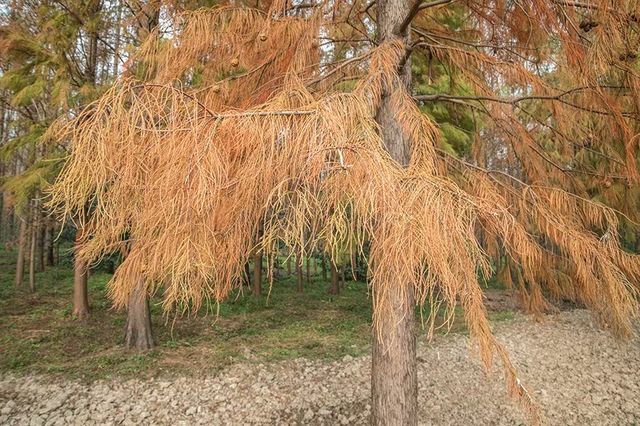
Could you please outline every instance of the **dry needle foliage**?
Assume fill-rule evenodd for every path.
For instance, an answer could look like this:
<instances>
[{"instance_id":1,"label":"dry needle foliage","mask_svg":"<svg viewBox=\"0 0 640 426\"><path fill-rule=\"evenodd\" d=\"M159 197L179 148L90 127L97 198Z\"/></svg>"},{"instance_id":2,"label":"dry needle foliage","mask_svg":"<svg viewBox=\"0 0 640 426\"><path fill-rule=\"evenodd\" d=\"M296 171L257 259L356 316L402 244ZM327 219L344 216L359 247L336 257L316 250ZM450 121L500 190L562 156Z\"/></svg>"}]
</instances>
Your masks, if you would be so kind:
<instances>
[{"instance_id":1,"label":"dry needle foliage","mask_svg":"<svg viewBox=\"0 0 640 426\"><path fill-rule=\"evenodd\" d=\"M547 162L539 146L541 137L555 141L548 129L573 137L596 130L622 142L625 158L615 167L631 183L637 177L635 123L622 109L633 102L614 100L596 79L611 71L611 46L629 42L623 31L605 33L587 48L562 16L574 10L557 2L536 0L520 10L503 2L460 1L475 17L460 36L471 40L487 33L488 25L521 33L509 49L527 58L521 62L503 59L504 48L490 53L468 47L470 40L451 41L452 34L434 16L451 13L447 8L419 13L414 31L421 37L410 47L398 41L358 47L351 58L327 64L321 42L329 33L350 39L367 29L366 19L345 30L347 10L365 10L364 2L320 4L301 13L287 14L286 3L273 2L264 10L230 5L178 15L172 39L152 35L128 65L133 71L77 116L59 123L49 137L71 140L73 150L57 182L50 188L50 204L87 231L79 255L92 263L117 249L129 252L109 286L116 306L126 305L130 293L142 279L149 294L162 289L166 310L197 309L207 297L220 301L241 284L244 265L257 246L273 257L283 245L298 254L323 246L336 257L339 250L361 251L370 243L369 266L376 324L395 322L384 295L393 285L416 294L418 303L446 308L448 322L459 303L487 367L496 352L502 360L511 392L528 399L502 346L494 339L486 314L480 280L489 278L497 268L503 280L519 287L527 309L540 314L551 307L547 297L577 301L587 306L619 336L630 336L636 315L640 264L638 257L621 250L618 234L620 213L581 194L573 180ZM397 71L411 49L426 49L432 57L457 69L475 98L462 100L483 112L508 144L508 154L520 158L518 176L487 170L481 161L471 162L441 152L439 130L402 85ZM380 137L375 115L383 95L388 97L413 151L407 168L391 159ZM527 96L536 96L553 117L537 127L523 125L516 101L497 98L496 85L527 88ZM585 86L568 98L531 70L531 48L536 47L537 61L557 60L558 78ZM598 26L631 12L631 1L611 13L597 9ZM625 78L633 83L633 97L638 97L636 70ZM567 49L553 48L549 34ZM572 181L571 191L559 187ZM609 114L595 112L605 106ZM429 327L438 327L433 316Z\"/></svg>"}]
</instances>

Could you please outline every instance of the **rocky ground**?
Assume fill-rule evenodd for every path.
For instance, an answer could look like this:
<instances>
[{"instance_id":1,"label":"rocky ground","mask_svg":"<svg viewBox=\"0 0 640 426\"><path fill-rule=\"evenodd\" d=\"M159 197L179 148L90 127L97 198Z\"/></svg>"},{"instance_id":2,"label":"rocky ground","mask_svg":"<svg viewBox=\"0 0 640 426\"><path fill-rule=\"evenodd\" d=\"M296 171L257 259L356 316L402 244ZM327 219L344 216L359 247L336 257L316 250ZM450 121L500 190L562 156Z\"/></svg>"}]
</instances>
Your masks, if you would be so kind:
<instances>
[{"instance_id":1,"label":"rocky ground","mask_svg":"<svg viewBox=\"0 0 640 426\"><path fill-rule=\"evenodd\" d=\"M98 381L90 384L38 376L0 376L0 424L18 425L111 424L367 424L369 416L369 380L370 358L345 358L332 363L299 360L270 364L240 364L214 377L157 379L149 381ZM587 312L576 310L549 317L541 324L520 316L496 326L496 333L509 350L523 380L532 391L540 406L545 423L556 425L640 425L640 342L620 343L596 327ZM422 424L454 425L487 424L503 425L522 424L524 419L520 410L506 398L500 371L485 375L476 357L470 354L468 338L463 335L448 335L419 348L420 416Z\"/></svg>"}]
</instances>

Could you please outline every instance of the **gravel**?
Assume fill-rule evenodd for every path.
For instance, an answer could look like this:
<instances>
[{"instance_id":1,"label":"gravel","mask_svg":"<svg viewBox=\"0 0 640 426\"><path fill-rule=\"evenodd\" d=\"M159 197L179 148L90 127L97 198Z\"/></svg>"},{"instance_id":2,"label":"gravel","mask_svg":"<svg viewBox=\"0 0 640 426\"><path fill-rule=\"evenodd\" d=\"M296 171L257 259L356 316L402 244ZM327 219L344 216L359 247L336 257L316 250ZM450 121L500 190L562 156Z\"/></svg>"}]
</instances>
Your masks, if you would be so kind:
<instances>
[{"instance_id":1,"label":"gravel","mask_svg":"<svg viewBox=\"0 0 640 426\"><path fill-rule=\"evenodd\" d=\"M0 376L0 424L18 425L117 424L315 424L338 425L365 424L369 423L370 357L347 358L334 362L311 361L304 359L268 364L238 364L214 377L117 381L113 380L84 383L42 376ZM496 326L496 333L508 349L523 381L531 390L539 404L545 423L556 425L631 425L640 423L640 345L637 339L627 343L620 343L596 326L587 312L576 310L552 316L539 323L520 315ZM499 369L486 374L470 348L468 336L459 334L439 337L419 347L419 399L421 424L456 425L486 424L512 425L525 423L522 412L506 397Z\"/></svg>"}]
</instances>

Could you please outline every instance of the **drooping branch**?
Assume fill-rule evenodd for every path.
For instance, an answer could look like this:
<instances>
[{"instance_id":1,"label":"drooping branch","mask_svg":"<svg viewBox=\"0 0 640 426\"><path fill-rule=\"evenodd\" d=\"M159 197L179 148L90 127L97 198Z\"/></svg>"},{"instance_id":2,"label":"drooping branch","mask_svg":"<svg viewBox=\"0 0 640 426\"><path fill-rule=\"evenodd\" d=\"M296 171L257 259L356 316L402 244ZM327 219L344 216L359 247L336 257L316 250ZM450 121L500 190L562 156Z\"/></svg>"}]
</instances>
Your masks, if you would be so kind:
<instances>
[{"instance_id":1,"label":"drooping branch","mask_svg":"<svg viewBox=\"0 0 640 426\"><path fill-rule=\"evenodd\" d=\"M423 2L423 0L416 0L413 4L406 17L398 27L395 31L395 34L400 35L404 34L411 23L419 11L431 8L438 6L452 3L457 0L437 0L429 2Z\"/></svg>"},{"instance_id":2,"label":"drooping branch","mask_svg":"<svg viewBox=\"0 0 640 426\"><path fill-rule=\"evenodd\" d=\"M419 101L473 101L487 101L513 105L526 101L533 100L543 100L560 102L570 107L594 114L610 116L615 116L614 113L580 105L563 99L563 97L580 89L572 89L563 93L556 95L529 95L520 97L510 98L505 97L464 95L437 94L429 95L417 95L413 98ZM640 117L636 113L622 111L622 115L635 121L640 121Z\"/></svg>"}]
</instances>

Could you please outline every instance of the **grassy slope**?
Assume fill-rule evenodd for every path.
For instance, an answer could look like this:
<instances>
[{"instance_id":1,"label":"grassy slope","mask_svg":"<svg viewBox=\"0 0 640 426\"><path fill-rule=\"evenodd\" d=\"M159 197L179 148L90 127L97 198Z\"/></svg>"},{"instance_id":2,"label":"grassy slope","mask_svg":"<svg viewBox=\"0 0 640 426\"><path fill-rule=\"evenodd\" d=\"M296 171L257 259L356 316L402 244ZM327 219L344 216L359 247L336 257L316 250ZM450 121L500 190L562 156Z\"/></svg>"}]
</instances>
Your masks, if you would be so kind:
<instances>
[{"instance_id":1,"label":"grassy slope","mask_svg":"<svg viewBox=\"0 0 640 426\"><path fill-rule=\"evenodd\" d=\"M311 284L305 284L305 293L296 293L294 280L288 278L275 282L270 297L253 297L247 293L236 294L220 305L220 314L217 319L215 303L192 317L163 316L158 300L154 299L152 305L153 326L157 349L146 354L139 354L123 350L125 313L112 310L104 288L111 276L103 272L93 273L89 281L91 317L85 324L70 318L71 287L73 276L70 266L50 268L36 276L37 290L35 294L13 289L15 253L0 252L0 372L61 374L66 376L88 379L112 377L146 377L169 374L189 375L211 372L237 362L265 362L300 357L316 359L337 359L347 355L355 356L368 352L371 311L366 284L349 281L338 297L327 294L328 284L314 274ZM512 313L500 311L491 314L496 319L509 319ZM454 331L464 331L464 326L458 322L454 326Z\"/></svg>"}]
</instances>

